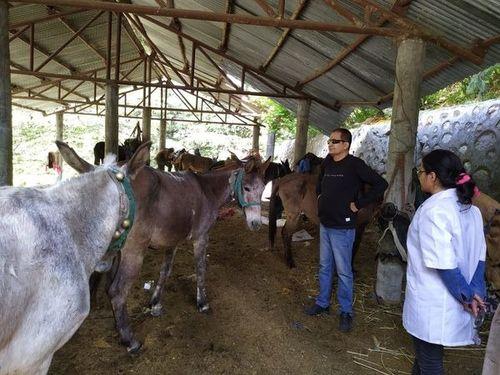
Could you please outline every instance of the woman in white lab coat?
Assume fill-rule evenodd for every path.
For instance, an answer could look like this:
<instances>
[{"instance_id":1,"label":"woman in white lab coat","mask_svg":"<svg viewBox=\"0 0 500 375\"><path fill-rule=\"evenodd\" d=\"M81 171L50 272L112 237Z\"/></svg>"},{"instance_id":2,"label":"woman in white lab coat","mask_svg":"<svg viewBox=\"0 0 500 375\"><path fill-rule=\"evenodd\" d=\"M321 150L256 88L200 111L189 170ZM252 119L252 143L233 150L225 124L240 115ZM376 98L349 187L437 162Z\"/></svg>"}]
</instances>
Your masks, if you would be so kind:
<instances>
[{"instance_id":1,"label":"woman in white lab coat","mask_svg":"<svg viewBox=\"0 0 500 375\"><path fill-rule=\"evenodd\" d=\"M482 219L479 209L471 204L472 197L479 192L471 176L467 174L459 158L448 150L435 150L423 157L418 173L421 189L431 195L417 210L409 228L407 241L408 257L406 294L403 312L403 325L413 338L416 355L412 374L443 374L443 346L458 346L474 344L474 317L482 307L485 294L484 267L486 248Z\"/></svg>"}]
</instances>

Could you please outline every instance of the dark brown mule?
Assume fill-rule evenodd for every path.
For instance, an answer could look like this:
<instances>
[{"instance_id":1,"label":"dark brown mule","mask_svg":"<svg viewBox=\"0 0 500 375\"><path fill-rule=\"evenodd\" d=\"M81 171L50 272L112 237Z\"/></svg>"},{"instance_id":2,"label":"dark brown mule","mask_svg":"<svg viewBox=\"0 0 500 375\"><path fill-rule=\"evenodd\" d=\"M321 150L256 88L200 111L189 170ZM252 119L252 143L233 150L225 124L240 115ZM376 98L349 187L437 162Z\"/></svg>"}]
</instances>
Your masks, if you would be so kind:
<instances>
[{"instance_id":1,"label":"dark brown mule","mask_svg":"<svg viewBox=\"0 0 500 375\"><path fill-rule=\"evenodd\" d=\"M172 170L173 162L175 157L174 148L164 148L159 151L155 157L155 159L157 163L158 169L164 171L166 166L169 172Z\"/></svg>"},{"instance_id":2,"label":"dark brown mule","mask_svg":"<svg viewBox=\"0 0 500 375\"><path fill-rule=\"evenodd\" d=\"M214 162L211 158L195 155L188 153L184 153L179 156L178 164L179 162L181 170L186 171L190 171L198 173L204 173L209 171L211 166Z\"/></svg>"},{"instance_id":3,"label":"dark brown mule","mask_svg":"<svg viewBox=\"0 0 500 375\"><path fill-rule=\"evenodd\" d=\"M295 267L291 246L292 236L299 224L300 215L302 213L315 224L319 225L316 188L318 177L317 175L298 173L292 173L274 181L274 184L269 205L269 239L271 251L275 249L275 243L277 212L282 203L286 218L285 226L282 229L282 236L285 253L285 261L290 268ZM359 245L366 226L372 218L379 203L372 204L358 211L356 227L356 235L353 247L353 257Z\"/></svg>"},{"instance_id":4,"label":"dark brown mule","mask_svg":"<svg viewBox=\"0 0 500 375\"><path fill-rule=\"evenodd\" d=\"M208 232L216 220L219 208L235 196L245 215L248 227L253 231L261 226L261 212L260 201L264 186L263 177L269 162L263 163L250 159L242 169L211 172L202 175L186 172L165 173L147 166L143 168L130 180L136 201L136 211L135 220L122 250L120 262L108 291L121 341L127 348L129 352L136 352L141 345L135 336L130 325L126 304L128 294L133 283L139 275L145 251L148 247L164 251L165 256L156 288L150 302L152 315L160 315L162 308L161 299L166 281L172 270L173 261L178 243L185 239L193 240L196 269L197 293L196 299L198 310L203 313L209 310L205 283L206 261L206 249L208 242ZM81 163L67 161L69 165L82 172Z\"/></svg>"}]
</instances>

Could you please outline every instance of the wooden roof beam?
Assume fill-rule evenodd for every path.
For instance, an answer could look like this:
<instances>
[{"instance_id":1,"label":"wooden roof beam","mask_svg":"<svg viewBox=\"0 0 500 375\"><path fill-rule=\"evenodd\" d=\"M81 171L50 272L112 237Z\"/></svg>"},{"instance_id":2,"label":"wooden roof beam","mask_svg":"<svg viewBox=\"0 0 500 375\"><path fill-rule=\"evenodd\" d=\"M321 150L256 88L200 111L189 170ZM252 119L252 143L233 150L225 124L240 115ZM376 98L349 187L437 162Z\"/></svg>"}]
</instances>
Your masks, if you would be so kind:
<instances>
[{"instance_id":1,"label":"wooden roof beam","mask_svg":"<svg viewBox=\"0 0 500 375\"><path fill-rule=\"evenodd\" d=\"M51 87L56 85L60 82L67 80L71 80L71 78L64 78L62 79L50 80L46 80L46 79L40 84L39 85L27 88L24 90L13 90L11 94L15 94L24 92L28 90L32 90L47 86ZM82 73L82 74L87 75L91 75L99 71L105 70L106 68L107 67L102 67L100 68L99 68L83 72ZM131 59L121 63L121 65L127 64L133 62L139 61L139 65L142 61L142 59L134 58L136 59ZM27 70L23 67L21 67L21 70ZM129 75L125 76L123 77L125 78ZM115 64L113 64L114 68ZM20 69L19 66L18 69Z\"/></svg>"},{"instance_id":2,"label":"wooden roof beam","mask_svg":"<svg viewBox=\"0 0 500 375\"><path fill-rule=\"evenodd\" d=\"M85 9L103 10L118 13L128 13L143 16L160 16L217 22L222 22L262 26L322 31L342 32L346 33L379 35L393 37L400 36L401 32L398 28L389 28L361 27L350 25L333 24L333 23L302 20L294 20L264 17L260 17L238 14L230 14L195 10L172 8L162 8L149 6L130 4L88 0L18 0L18 2L52 5L67 6Z\"/></svg>"},{"instance_id":3,"label":"wooden roof beam","mask_svg":"<svg viewBox=\"0 0 500 375\"><path fill-rule=\"evenodd\" d=\"M32 88L28 88L17 85L19 89L13 90L16 92L32 92L36 94L38 94L37 92L33 91L33 90L37 88L42 87L42 85ZM26 67L25 69L22 65L16 63L11 60L10 64L17 69L21 70L26 71ZM74 95L75 95L84 99L88 101L90 100L89 98L81 94L75 92ZM68 92L71 90L66 87L60 84L60 88L66 92ZM39 77L36 77L43 83L44 79ZM52 85L48 88L50 88L56 85ZM47 91L47 89L46 89L41 92Z\"/></svg>"},{"instance_id":4,"label":"wooden roof beam","mask_svg":"<svg viewBox=\"0 0 500 375\"><path fill-rule=\"evenodd\" d=\"M51 59L60 66L67 70L71 73L77 71L77 69L73 66L58 59L58 58ZM33 46L34 50L47 57L51 54L41 47L36 43L34 41ZM25 37L21 35L17 38L27 45L30 46L30 41L25 38Z\"/></svg>"},{"instance_id":5,"label":"wooden roof beam","mask_svg":"<svg viewBox=\"0 0 500 375\"><path fill-rule=\"evenodd\" d=\"M107 58L82 35L80 35L82 34L78 35L78 39L82 42L91 50L105 63ZM69 30L74 34L76 34L78 30L62 17L60 17L59 20L61 23L65 25L68 30Z\"/></svg>"},{"instance_id":6,"label":"wooden roof beam","mask_svg":"<svg viewBox=\"0 0 500 375\"><path fill-rule=\"evenodd\" d=\"M207 92L218 92L227 94L231 94L251 96L264 96L284 98L295 99L309 99L312 97L305 95L292 95L285 93L280 94L272 92L237 91L235 90L211 88L199 88L188 86L177 85L169 86L163 83L146 83L142 81L118 80L116 84L123 85L149 87L164 87L179 90L191 91L195 90ZM108 81L104 78L96 78L79 75L66 75L54 73L40 72L10 69L10 73L16 75L25 75L46 78L59 78L78 81L81 80L92 82L106 83Z\"/></svg>"},{"instance_id":7,"label":"wooden roof beam","mask_svg":"<svg viewBox=\"0 0 500 375\"><path fill-rule=\"evenodd\" d=\"M351 0L355 3L362 7L370 6L380 12L383 17L401 26L409 37L413 36L422 38L422 39L433 43L447 50L453 54L466 59L477 65L481 65L483 61L484 55L477 55L470 49L465 48L433 33L417 23L404 16L399 14L392 10L388 10L376 3L370 0Z\"/></svg>"},{"instance_id":8,"label":"wooden roof beam","mask_svg":"<svg viewBox=\"0 0 500 375\"><path fill-rule=\"evenodd\" d=\"M338 1L332 0L324 0L324 2L328 5L336 12L343 17L348 20L351 24L361 26L366 26L365 22L362 20L356 15L347 9L340 5Z\"/></svg>"},{"instance_id":9,"label":"wooden roof beam","mask_svg":"<svg viewBox=\"0 0 500 375\"><path fill-rule=\"evenodd\" d=\"M256 124L257 125L263 125L252 119L250 119L245 116L231 111L224 107L221 101L215 97L214 93L213 92L209 92L209 94L214 100L216 105L217 105L224 110L226 110L228 114L230 114L238 118L240 118L240 117L248 121L250 121Z\"/></svg>"},{"instance_id":10,"label":"wooden roof beam","mask_svg":"<svg viewBox=\"0 0 500 375\"><path fill-rule=\"evenodd\" d=\"M291 31L291 28L286 28L280 37L272 52L266 60L261 66L260 69L265 72L272 61L281 49L286 41ZM299 18L301 14L307 5L310 0L300 0L299 4L293 13L290 19L294 20Z\"/></svg>"},{"instance_id":11,"label":"wooden roof beam","mask_svg":"<svg viewBox=\"0 0 500 375\"><path fill-rule=\"evenodd\" d=\"M74 32L72 36L67 40L53 52L48 56L46 60L41 63L35 70L38 71L42 68L49 62L55 59L55 55L56 56L68 45L74 40L79 37L82 32L91 24L99 18L104 12L102 11L98 13L83 25L78 31Z\"/></svg>"},{"instance_id":12,"label":"wooden roof beam","mask_svg":"<svg viewBox=\"0 0 500 375\"><path fill-rule=\"evenodd\" d=\"M230 32L231 28L231 24L226 22L224 25L223 30L221 42L219 45L219 50L223 51L227 51L228 47ZM230 14L234 13L234 0L226 0L225 7L225 12L226 14Z\"/></svg>"},{"instance_id":13,"label":"wooden roof beam","mask_svg":"<svg viewBox=\"0 0 500 375\"><path fill-rule=\"evenodd\" d=\"M149 37L145 29L140 20L137 16L133 16L127 15L127 19L134 24L146 41L151 49L156 52L161 59L170 67L179 78L187 87L188 83L179 71L166 57L156 45Z\"/></svg>"},{"instance_id":14,"label":"wooden roof beam","mask_svg":"<svg viewBox=\"0 0 500 375\"><path fill-rule=\"evenodd\" d=\"M44 111L40 109L34 108L27 106L15 103L16 102L11 102L12 106L15 106L24 109L28 110L35 111L42 113L45 116L47 116L47 113Z\"/></svg>"},{"instance_id":15,"label":"wooden roof beam","mask_svg":"<svg viewBox=\"0 0 500 375\"><path fill-rule=\"evenodd\" d=\"M179 48L181 52L181 55L183 59L184 65L182 69L183 72L189 72L189 64L184 43L182 37L178 36L178 40ZM163 8L175 8L174 0L155 0L158 5ZM170 26L175 28L182 31L182 25L179 19L174 16L171 21Z\"/></svg>"},{"instance_id":16,"label":"wooden roof beam","mask_svg":"<svg viewBox=\"0 0 500 375\"><path fill-rule=\"evenodd\" d=\"M301 88L308 83L316 79L325 74L341 63L345 58L359 47L366 40L372 36L368 35L365 35L360 37L359 37L350 45L344 48L337 56L322 67L316 70L307 76L302 80L296 84L296 87ZM399 9L401 1L405 1L406 8L410 3L413 0L396 0L393 6L393 9ZM387 22L388 18L383 15L374 25L378 27L383 26Z\"/></svg>"},{"instance_id":17,"label":"wooden roof beam","mask_svg":"<svg viewBox=\"0 0 500 375\"><path fill-rule=\"evenodd\" d=\"M198 48L198 49L209 61L219 72L231 86L232 86L237 90L241 88L236 84L229 78L224 70L213 60L203 48Z\"/></svg>"},{"instance_id":18,"label":"wooden roof beam","mask_svg":"<svg viewBox=\"0 0 500 375\"><path fill-rule=\"evenodd\" d=\"M276 18L278 16L274 10L273 7L268 4L266 0L254 0L261 9L270 17Z\"/></svg>"},{"instance_id":19,"label":"wooden roof beam","mask_svg":"<svg viewBox=\"0 0 500 375\"><path fill-rule=\"evenodd\" d=\"M63 12L59 12L45 16L31 19L9 24L9 31L14 32L18 27L28 26L32 24L37 24L46 22L62 17L76 14L90 11L91 9L78 9L71 11Z\"/></svg>"},{"instance_id":20,"label":"wooden roof beam","mask_svg":"<svg viewBox=\"0 0 500 375\"><path fill-rule=\"evenodd\" d=\"M314 96L307 94L287 83L255 68L231 56L224 52L212 47L198 39L194 38L189 35L182 33L182 36L186 39L198 43L196 44L232 62L245 69L247 73L252 72L257 76L261 76L283 87L283 91L289 90L298 93L297 97L307 99L311 99L324 106L335 111L339 110L338 104L337 100L333 103L327 102ZM174 33L181 33L171 28L154 18L144 15L140 17L162 28ZM266 96L282 97L288 97L286 95L268 95Z\"/></svg>"}]
</instances>

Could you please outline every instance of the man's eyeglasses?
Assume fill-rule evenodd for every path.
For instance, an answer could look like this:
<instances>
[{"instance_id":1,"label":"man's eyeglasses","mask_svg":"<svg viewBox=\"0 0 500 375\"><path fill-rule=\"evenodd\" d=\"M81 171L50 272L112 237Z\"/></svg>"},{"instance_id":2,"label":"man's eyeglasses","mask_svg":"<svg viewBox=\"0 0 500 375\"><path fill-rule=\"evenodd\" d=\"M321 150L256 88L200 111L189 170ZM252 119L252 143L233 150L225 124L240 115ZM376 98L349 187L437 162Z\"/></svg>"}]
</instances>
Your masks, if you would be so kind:
<instances>
[{"instance_id":1,"label":"man's eyeglasses","mask_svg":"<svg viewBox=\"0 0 500 375\"><path fill-rule=\"evenodd\" d=\"M422 173L426 173L426 171L422 169L417 169L417 174L419 177Z\"/></svg>"},{"instance_id":2,"label":"man's eyeglasses","mask_svg":"<svg viewBox=\"0 0 500 375\"><path fill-rule=\"evenodd\" d=\"M334 139L330 139L326 142L329 144L336 144L344 142L347 142L343 140Z\"/></svg>"}]
</instances>

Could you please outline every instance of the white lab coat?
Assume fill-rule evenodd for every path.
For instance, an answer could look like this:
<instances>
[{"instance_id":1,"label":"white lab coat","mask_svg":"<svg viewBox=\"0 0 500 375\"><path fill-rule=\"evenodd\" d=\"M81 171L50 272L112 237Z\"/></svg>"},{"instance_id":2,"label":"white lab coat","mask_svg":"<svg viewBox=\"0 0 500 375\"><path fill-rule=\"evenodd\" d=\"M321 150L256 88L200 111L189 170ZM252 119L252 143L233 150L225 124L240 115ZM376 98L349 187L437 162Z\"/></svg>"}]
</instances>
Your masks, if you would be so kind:
<instances>
[{"instance_id":1,"label":"white lab coat","mask_svg":"<svg viewBox=\"0 0 500 375\"><path fill-rule=\"evenodd\" d=\"M432 195L417 210L409 228L407 240L408 255L406 292L403 313L403 325L410 334L426 342L448 346L457 346L473 344L473 316L464 310L462 305L448 292L436 269L450 269L459 268L466 281L470 283L479 261L485 261L486 249L482 218L479 209L474 206L465 206L458 203L455 189L448 189Z\"/></svg>"}]
</instances>

